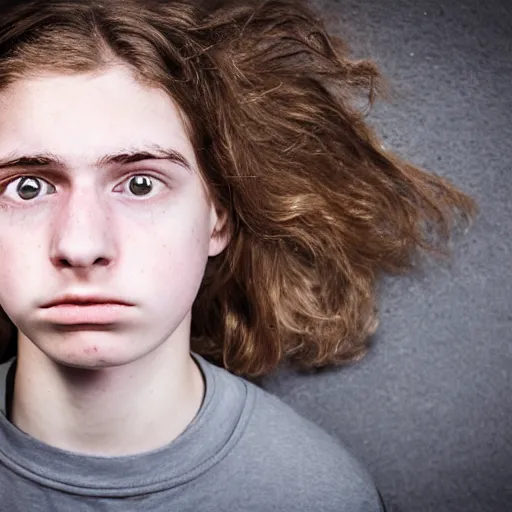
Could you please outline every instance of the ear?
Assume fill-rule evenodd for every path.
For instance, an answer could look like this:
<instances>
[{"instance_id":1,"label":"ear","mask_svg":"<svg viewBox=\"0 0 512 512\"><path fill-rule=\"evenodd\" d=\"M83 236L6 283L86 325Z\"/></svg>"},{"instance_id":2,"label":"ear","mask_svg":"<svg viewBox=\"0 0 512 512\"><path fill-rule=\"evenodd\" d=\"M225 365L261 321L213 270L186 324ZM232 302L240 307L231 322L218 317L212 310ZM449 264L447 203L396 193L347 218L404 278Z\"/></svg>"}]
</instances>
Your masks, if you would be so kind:
<instances>
[{"instance_id":1,"label":"ear","mask_svg":"<svg viewBox=\"0 0 512 512\"><path fill-rule=\"evenodd\" d=\"M209 248L209 256L215 256L221 253L225 249L228 244L230 239L230 235L227 224L228 224L228 214L225 209L217 208L213 205L211 207L211 234Z\"/></svg>"}]
</instances>

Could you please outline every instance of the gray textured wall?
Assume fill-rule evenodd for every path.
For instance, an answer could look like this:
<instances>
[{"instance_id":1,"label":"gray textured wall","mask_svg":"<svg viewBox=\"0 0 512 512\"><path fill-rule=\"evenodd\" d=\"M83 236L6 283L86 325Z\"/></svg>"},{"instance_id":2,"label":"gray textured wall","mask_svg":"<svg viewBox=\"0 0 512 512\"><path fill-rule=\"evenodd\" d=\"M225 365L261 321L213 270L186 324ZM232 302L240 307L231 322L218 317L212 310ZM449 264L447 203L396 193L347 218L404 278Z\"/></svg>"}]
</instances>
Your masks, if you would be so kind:
<instances>
[{"instance_id":1,"label":"gray textured wall","mask_svg":"<svg viewBox=\"0 0 512 512\"><path fill-rule=\"evenodd\" d=\"M346 443L364 461L380 487L391 512L512 512L512 253L512 1L501 0L317 0L313 3L328 17L330 26L352 44L356 55L374 57L397 92L392 104L377 107L372 117L387 145L417 164L443 174L477 199L482 213L468 236L459 242L452 265L433 268L419 277L389 280L383 285L381 323L372 353L362 362L352 367L311 376L298 375L284 370L265 381L264 386Z\"/></svg>"}]
</instances>

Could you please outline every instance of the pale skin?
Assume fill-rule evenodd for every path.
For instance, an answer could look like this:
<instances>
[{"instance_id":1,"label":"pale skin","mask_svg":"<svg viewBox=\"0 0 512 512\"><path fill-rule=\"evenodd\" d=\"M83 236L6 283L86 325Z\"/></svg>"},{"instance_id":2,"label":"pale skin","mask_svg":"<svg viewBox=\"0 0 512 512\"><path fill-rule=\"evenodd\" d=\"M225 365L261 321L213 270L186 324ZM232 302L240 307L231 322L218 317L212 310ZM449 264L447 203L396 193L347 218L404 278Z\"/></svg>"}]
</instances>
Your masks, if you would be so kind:
<instances>
[{"instance_id":1,"label":"pale skin","mask_svg":"<svg viewBox=\"0 0 512 512\"><path fill-rule=\"evenodd\" d=\"M201 179L193 150L175 103L162 91L140 84L128 70L120 65L89 75L44 75L21 79L0 94L0 305L18 328L18 361L11 421L21 430L44 443L73 452L99 456L119 456L141 453L165 446L185 430L199 410L204 394L204 380L190 353L191 309L209 257L219 254L228 243L222 229L226 216L215 208ZM130 302L114 323L63 325L47 317L41 305L65 293L104 294ZM147 152L159 157L162 150L175 152L177 159L135 158L130 163L111 156ZM32 199L21 198L18 186L25 176L35 177L27 184L38 192ZM129 187L132 179L142 176L146 187L138 196ZM47 159L15 161L42 155Z\"/></svg>"}]
</instances>

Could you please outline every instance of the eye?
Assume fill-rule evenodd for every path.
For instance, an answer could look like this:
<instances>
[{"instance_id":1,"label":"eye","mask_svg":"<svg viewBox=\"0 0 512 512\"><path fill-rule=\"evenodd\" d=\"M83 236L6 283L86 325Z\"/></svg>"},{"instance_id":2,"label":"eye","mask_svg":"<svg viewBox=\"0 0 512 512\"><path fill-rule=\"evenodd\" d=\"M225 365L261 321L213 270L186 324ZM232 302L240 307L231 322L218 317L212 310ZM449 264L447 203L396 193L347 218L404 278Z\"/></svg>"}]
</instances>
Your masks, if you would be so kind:
<instances>
[{"instance_id":1,"label":"eye","mask_svg":"<svg viewBox=\"0 0 512 512\"><path fill-rule=\"evenodd\" d=\"M147 196L154 192L155 188L158 189L159 186L165 186L160 180L155 178L151 176L141 174L139 175L132 175L129 179L125 181L123 185L128 184L128 189L131 194L135 196Z\"/></svg>"},{"instance_id":2,"label":"eye","mask_svg":"<svg viewBox=\"0 0 512 512\"><path fill-rule=\"evenodd\" d=\"M24 201L29 201L41 195L41 192L46 192L46 194L52 194L56 192L55 186L48 182L40 178L32 176L21 176L8 183L2 193L12 199L16 200L20 199Z\"/></svg>"}]
</instances>

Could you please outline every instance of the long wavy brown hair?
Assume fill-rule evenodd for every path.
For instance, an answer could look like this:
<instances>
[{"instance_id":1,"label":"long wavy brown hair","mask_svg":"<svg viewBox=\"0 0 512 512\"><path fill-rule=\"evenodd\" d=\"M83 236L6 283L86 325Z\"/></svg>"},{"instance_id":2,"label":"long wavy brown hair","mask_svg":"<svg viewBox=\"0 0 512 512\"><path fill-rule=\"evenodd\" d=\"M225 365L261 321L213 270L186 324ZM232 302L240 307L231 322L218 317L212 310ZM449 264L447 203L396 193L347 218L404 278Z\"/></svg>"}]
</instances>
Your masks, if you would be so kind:
<instances>
[{"instance_id":1,"label":"long wavy brown hair","mask_svg":"<svg viewBox=\"0 0 512 512\"><path fill-rule=\"evenodd\" d=\"M80 73L100 71L118 62L130 67L141 82L165 89L181 108L204 179L217 206L228 212L231 241L224 253L209 260L202 285L193 307L191 349L237 374L252 377L266 375L285 360L299 368L312 368L354 360L363 356L378 323L377 284L384 273L398 274L414 269L426 254L449 257L455 228L469 225L477 210L474 201L443 178L420 169L385 150L365 120L367 112L360 108L362 98L372 105L381 77L371 60L352 60L343 41L329 33L312 8L297 0L251 0L191 2L135 0L44 0L27 2L2 14L0 24L0 89L22 78L43 73ZM4 319L4 339L9 338L9 319ZM12 342L6 353L13 354Z\"/></svg>"}]
</instances>

